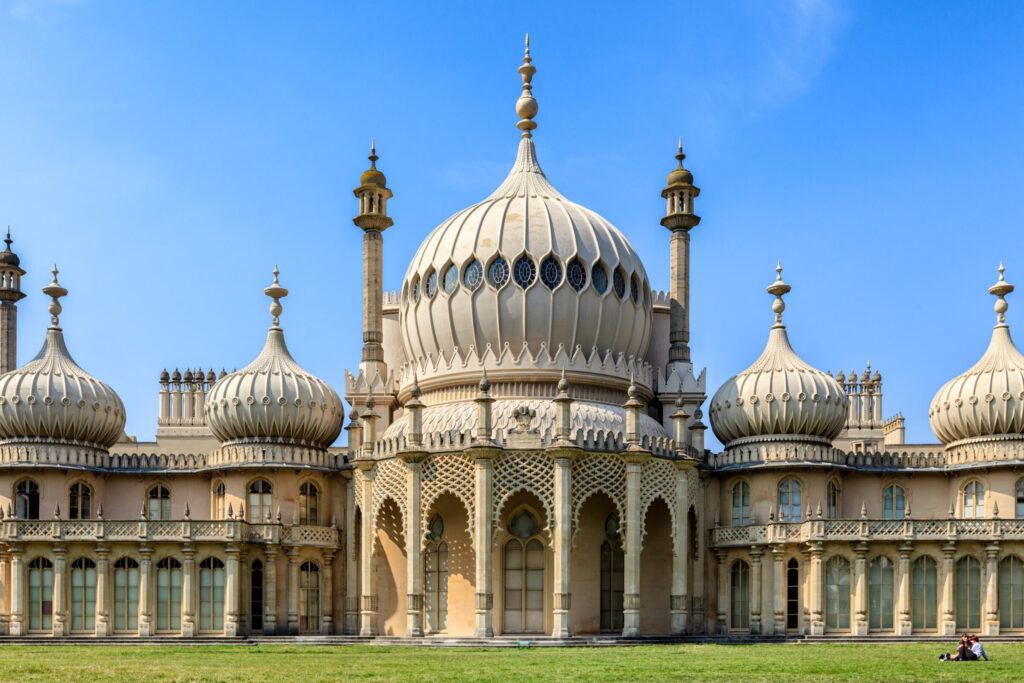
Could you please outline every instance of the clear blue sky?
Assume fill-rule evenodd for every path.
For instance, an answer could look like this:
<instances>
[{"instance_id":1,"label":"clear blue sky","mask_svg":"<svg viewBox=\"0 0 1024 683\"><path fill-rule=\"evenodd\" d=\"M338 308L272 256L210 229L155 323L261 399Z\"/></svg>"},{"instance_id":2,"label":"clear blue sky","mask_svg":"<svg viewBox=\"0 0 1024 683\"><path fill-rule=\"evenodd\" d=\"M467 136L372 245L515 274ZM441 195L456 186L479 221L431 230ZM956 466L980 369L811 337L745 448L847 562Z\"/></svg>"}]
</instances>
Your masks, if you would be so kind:
<instances>
[{"instance_id":1,"label":"clear blue sky","mask_svg":"<svg viewBox=\"0 0 1024 683\"><path fill-rule=\"evenodd\" d=\"M771 322L769 285L777 258L793 286L785 316L796 351L820 369L862 370L867 359L885 376L885 413L904 412L910 440L933 440L926 417L934 391L982 355L994 320L988 287L1005 259L1008 280L1024 286L1024 241L1020 206L1024 168L1024 3L672 2L659 6L616 3L422 3L137 2L0 0L0 224L10 224L27 275L20 310L19 363L35 355L48 322L42 288L55 261L69 290L62 319L70 347L80 365L115 387L127 405L129 433L151 439L156 427L158 374L165 366L242 367L259 352L270 320L263 289L276 262L290 291L281 321L298 362L344 391L344 370L359 364L361 233L350 221L371 135L395 196L389 206L396 225L385 234L385 282L396 290L419 241L444 218L490 193L512 163L518 138L514 111L523 33L531 32L539 110L536 142L546 173L566 196L601 213L624 231L643 257L655 288L667 287L667 232L657 223L665 208L660 193L680 134L701 193L692 245L692 344L695 363L708 367L708 394L760 354ZM1024 298L1010 297L1010 326L1024 336Z\"/></svg>"}]
</instances>

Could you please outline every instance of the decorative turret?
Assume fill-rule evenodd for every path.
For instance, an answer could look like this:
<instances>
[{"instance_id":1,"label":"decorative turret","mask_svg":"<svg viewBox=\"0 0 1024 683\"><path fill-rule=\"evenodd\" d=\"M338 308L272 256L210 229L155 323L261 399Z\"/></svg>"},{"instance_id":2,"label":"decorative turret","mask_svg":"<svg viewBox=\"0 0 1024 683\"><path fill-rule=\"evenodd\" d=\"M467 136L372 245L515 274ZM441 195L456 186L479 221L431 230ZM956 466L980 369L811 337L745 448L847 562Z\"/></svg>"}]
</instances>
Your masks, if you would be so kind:
<instances>
[{"instance_id":1,"label":"decorative turret","mask_svg":"<svg viewBox=\"0 0 1024 683\"><path fill-rule=\"evenodd\" d=\"M361 369L369 379L378 374L382 378L387 378L387 367L384 361L382 323L383 312L382 291L382 232L393 225L392 219L387 216L387 200L392 197L392 191L386 187L386 176L376 168L377 157L375 150L375 142L371 141L370 167L361 177L359 186L353 192L359 200L359 214L353 219L354 223L364 231L363 250L363 341Z\"/></svg>"},{"instance_id":2,"label":"decorative turret","mask_svg":"<svg viewBox=\"0 0 1024 683\"><path fill-rule=\"evenodd\" d=\"M0 253L0 375L17 368L17 308L16 303L26 296L20 289L20 279L26 272L20 268L20 259L11 249L11 240L9 227L5 239L6 249Z\"/></svg>"},{"instance_id":3,"label":"decorative turret","mask_svg":"<svg viewBox=\"0 0 1024 683\"><path fill-rule=\"evenodd\" d=\"M680 138L677 156L678 167L668 175L668 187L663 190L662 195L667 201L666 215L660 223L671 231L670 246L670 280L671 284L669 364L690 361L689 340L689 231L702 220L693 211L693 201L700 193L699 188L693 186L693 176L683 165L684 155Z\"/></svg>"}]
</instances>

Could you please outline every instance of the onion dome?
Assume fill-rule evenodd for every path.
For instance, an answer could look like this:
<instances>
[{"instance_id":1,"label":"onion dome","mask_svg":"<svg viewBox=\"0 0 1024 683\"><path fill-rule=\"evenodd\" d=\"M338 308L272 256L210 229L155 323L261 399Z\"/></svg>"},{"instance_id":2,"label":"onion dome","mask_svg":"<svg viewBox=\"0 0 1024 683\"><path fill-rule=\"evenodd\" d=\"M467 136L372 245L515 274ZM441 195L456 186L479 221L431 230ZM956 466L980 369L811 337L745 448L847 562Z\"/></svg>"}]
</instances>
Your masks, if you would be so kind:
<instances>
[{"instance_id":1,"label":"onion dome","mask_svg":"<svg viewBox=\"0 0 1024 683\"><path fill-rule=\"evenodd\" d=\"M173 382L180 382L182 378L180 373L177 367L173 373L171 378Z\"/></svg>"},{"instance_id":2,"label":"onion dome","mask_svg":"<svg viewBox=\"0 0 1024 683\"><path fill-rule=\"evenodd\" d=\"M211 368L206 375L206 380L208 384L212 386L217 380L217 377Z\"/></svg>"},{"instance_id":3,"label":"onion dome","mask_svg":"<svg viewBox=\"0 0 1024 683\"><path fill-rule=\"evenodd\" d=\"M678 167L671 172L668 176L667 182L668 186L679 185L692 185L693 181L693 174L683 166L683 161L686 155L682 152L681 138L680 137L678 151L675 157L678 161Z\"/></svg>"},{"instance_id":4,"label":"onion dome","mask_svg":"<svg viewBox=\"0 0 1024 683\"><path fill-rule=\"evenodd\" d=\"M162 383L166 383L170 381L170 376L166 368L160 373L159 381Z\"/></svg>"},{"instance_id":5,"label":"onion dome","mask_svg":"<svg viewBox=\"0 0 1024 683\"><path fill-rule=\"evenodd\" d=\"M929 418L932 431L948 447L964 440L986 437L1021 438L1024 433L1024 357L1013 343L1005 317L1008 305L1004 297L1015 289L1004 280L1004 267L1000 264L998 282L987 290L998 298L994 308L998 317L988 348L978 362L964 373L946 383L937 393L930 406Z\"/></svg>"},{"instance_id":6,"label":"onion dome","mask_svg":"<svg viewBox=\"0 0 1024 683\"><path fill-rule=\"evenodd\" d=\"M36 357L24 366L0 376L0 445L26 443L53 444L106 451L122 435L126 417L123 403L114 390L85 371L73 360L66 346L59 318L62 309L58 299L68 293L57 281L57 266L52 271L54 280L41 291L52 299L49 308L51 322L42 347Z\"/></svg>"},{"instance_id":7,"label":"onion dome","mask_svg":"<svg viewBox=\"0 0 1024 683\"><path fill-rule=\"evenodd\" d=\"M526 54L519 70L524 85L516 105L521 135L516 161L502 184L487 198L453 215L427 236L415 254L405 276L401 298L400 321L406 359L428 365L457 353L463 358L491 350L499 359L488 368L493 380L501 379L506 363L510 374L525 345L532 358L546 350L554 355L561 345L570 356L578 347L590 358L593 353L645 360L650 342L653 313L648 276L638 255L624 235L605 218L559 194L540 168L532 133L538 106L532 92L533 67L527 40ZM550 368L551 381L555 382L560 368ZM522 364L515 366L515 374L522 377Z\"/></svg>"},{"instance_id":8,"label":"onion dome","mask_svg":"<svg viewBox=\"0 0 1024 683\"><path fill-rule=\"evenodd\" d=\"M773 306L775 318L765 349L753 365L724 383L714 395L709 412L713 430L720 441L728 447L764 440L781 438L793 441L808 441L829 445L842 429L846 421L848 400L846 393L831 375L813 368L797 356L790 343L781 317L786 305L781 297L792 289L780 279L782 269L779 265L775 282L766 289L776 297Z\"/></svg>"},{"instance_id":9,"label":"onion dome","mask_svg":"<svg viewBox=\"0 0 1024 683\"><path fill-rule=\"evenodd\" d=\"M282 444L323 449L331 445L340 433L344 413L341 399L328 383L308 373L290 356L279 321L282 308L279 300L289 293L278 281L279 272L275 266L273 284L263 291L273 299L270 309L273 319L264 348L256 359L247 366L220 379L209 391L205 408L208 423L213 434L225 444Z\"/></svg>"},{"instance_id":10,"label":"onion dome","mask_svg":"<svg viewBox=\"0 0 1024 683\"><path fill-rule=\"evenodd\" d=\"M10 230L8 226L7 235L4 241L6 244L6 249L0 253L0 266L20 267L20 258L11 249L12 240L10 236Z\"/></svg>"}]
</instances>

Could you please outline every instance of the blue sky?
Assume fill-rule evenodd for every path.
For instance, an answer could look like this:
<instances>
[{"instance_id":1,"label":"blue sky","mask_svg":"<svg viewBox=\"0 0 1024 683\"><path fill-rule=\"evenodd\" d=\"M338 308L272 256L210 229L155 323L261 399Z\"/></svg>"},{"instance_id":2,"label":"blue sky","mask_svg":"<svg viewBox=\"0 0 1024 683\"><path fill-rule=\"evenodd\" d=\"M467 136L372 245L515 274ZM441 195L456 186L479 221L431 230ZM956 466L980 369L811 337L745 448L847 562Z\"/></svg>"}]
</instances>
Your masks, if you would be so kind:
<instances>
[{"instance_id":1,"label":"blue sky","mask_svg":"<svg viewBox=\"0 0 1024 683\"><path fill-rule=\"evenodd\" d=\"M1024 285L1024 240L1019 208L1024 167L1024 3L680 2L629 6L621 3L393 3L143 2L0 0L0 224L10 224L27 275L20 310L19 363L35 355L47 324L46 302L40 292L55 261L69 290L61 322L77 362L115 388L127 404L129 433L151 439L156 427L157 375L165 366L242 367L259 352L270 320L263 289L276 262L289 289L282 320L295 359L344 393L344 369L358 366L360 342L361 234L350 221L371 135L396 197L388 204L396 225L385 234L385 282L396 290L419 241L447 216L487 195L505 177L518 141L514 112L523 33L531 32L540 113L535 137L544 171L564 195L601 213L624 231L642 256L655 288L667 287L667 232L657 223L665 208L660 195L680 134L701 193L692 244L692 346L695 363L708 367L708 394L759 355L772 320L767 286L778 258L792 287L785 318L797 352L820 369L862 370L868 360L884 374L884 413L904 412L912 441L931 441L926 412L935 390L982 355L995 320L988 288L1004 259L1009 281ZM1017 330L1024 308L1011 294L1008 321Z\"/></svg>"}]
</instances>

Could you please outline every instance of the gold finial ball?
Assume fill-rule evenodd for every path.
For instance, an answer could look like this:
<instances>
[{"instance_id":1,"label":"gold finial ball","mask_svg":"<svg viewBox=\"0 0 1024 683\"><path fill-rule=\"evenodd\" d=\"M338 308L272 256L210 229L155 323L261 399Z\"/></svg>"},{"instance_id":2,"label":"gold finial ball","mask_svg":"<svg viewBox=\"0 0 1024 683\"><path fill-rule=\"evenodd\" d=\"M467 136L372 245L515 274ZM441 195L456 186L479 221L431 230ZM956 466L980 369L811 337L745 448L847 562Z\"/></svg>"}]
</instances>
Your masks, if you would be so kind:
<instances>
[{"instance_id":1,"label":"gold finial ball","mask_svg":"<svg viewBox=\"0 0 1024 683\"><path fill-rule=\"evenodd\" d=\"M1004 298L999 298L994 305L994 309L996 313L1001 314L1005 314L1008 309L1008 304Z\"/></svg>"},{"instance_id":2,"label":"gold finial ball","mask_svg":"<svg viewBox=\"0 0 1024 683\"><path fill-rule=\"evenodd\" d=\"M772 305L772 309L774 313L779 314L783 313L785 309L785 302L781 297L777 297Z\"/></svg>"},{"instance_id":3,"label":"gold finial ball","mask_svg":"<svg viewBox=\"0 0 1024 683\"><path fill-rule=\"evenodd\" d=\"M57 320L62 311L62 307L59 302L56 298L53 298L48 306L48 311L51 315L53 324L57 324Z\"/></svg>"}]
</instances>

